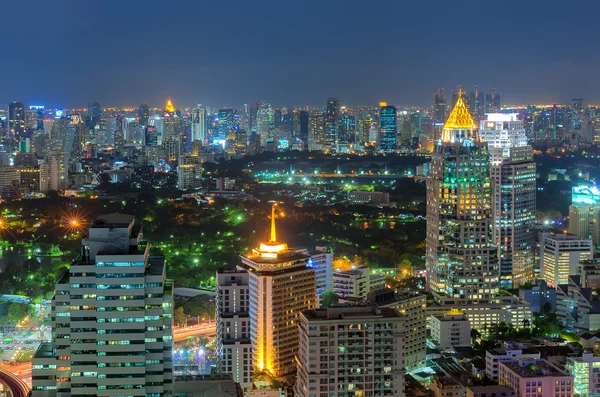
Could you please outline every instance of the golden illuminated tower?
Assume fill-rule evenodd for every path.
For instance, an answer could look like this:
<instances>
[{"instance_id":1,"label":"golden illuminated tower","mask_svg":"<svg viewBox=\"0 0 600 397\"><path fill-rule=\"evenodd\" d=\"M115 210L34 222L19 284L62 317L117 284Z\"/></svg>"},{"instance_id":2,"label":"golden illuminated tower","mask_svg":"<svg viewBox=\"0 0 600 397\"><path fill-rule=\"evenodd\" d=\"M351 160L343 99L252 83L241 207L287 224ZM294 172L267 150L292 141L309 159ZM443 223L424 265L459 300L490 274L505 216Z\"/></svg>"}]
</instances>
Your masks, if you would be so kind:
<instances>
[{"instance_id":1,"label":"golden illuminated tower","mask_svg":"<svg viewBox=\"0 0 600 397\"><path fill-rule=\"evenodd\" d=\"M175 113L175 109L174 106L171 101L169 97L168 99L165 106L165 111L172 114Z\"/></svg>"},{"instance_id":2,"label":"golden illuminated tower","mask_svg":"<svg viewBox=\"0 0 600 397\"><path fill-rule=\"evenodd\" d=\"M295 357L298 346L298 321L301 311L315 309L316 289L316 280L315 269L309 266L309 257L306 252L289 248L286 243L277 241L276 226L276 207L272 206L270 241L263 243L250 253L240 256L242 261L238 268L247 270L249 275L250 302L249 309L251 328L251 339L253 350L253 365L256 370L267 370L277 377L295 372Z\"/></svg>"},{"instance_id":3,"label":"golden illuminated tower","mask_svg":"<svg viewBox=\"0 0 600 397\"><path fill-rule=\"evenodd\" d=\"M456 304L475 304L492 302L499 290L499 276L498 249L493 243L491 232L492 218L492 194L488 146L479 136L478 127L465 104L460 89L458 99L443 128L441 140L435 143L435 151L432 157L432 172L427 181L427 211L426 260L428 275L428 286L438 302Z\"/></svg>"}]
</instances>

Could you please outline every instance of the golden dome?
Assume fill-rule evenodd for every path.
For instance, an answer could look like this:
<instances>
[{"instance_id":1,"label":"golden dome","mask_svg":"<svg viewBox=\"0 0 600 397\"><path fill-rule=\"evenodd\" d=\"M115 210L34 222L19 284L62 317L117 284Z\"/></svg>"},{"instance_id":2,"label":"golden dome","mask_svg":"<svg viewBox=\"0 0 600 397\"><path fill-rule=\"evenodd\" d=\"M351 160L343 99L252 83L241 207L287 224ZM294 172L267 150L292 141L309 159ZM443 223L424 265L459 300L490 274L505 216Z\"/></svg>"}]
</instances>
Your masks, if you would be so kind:
<instances>
[{"instance_id":1,"label":"golden dome","mask_svg":"<svg viewBox=\"0 0 600 397\"><path fill-rule=\"evenodd\" d=\"M474 119L470 113L463 99L463 93L462 89L459 89L459 96L457 101L452 111L449 116L444 125L444 129L448 128L465 129L474 129L478 128L478 127Z\"/></svg>"},{"instance_id":2,"label":"golden dome","mask_svg":"<svg viewBox=\"0 0 600 397\"><path fill-rule=\"evenodd\" d=\"M175 111L175 109L170 99L171 98L169 98L166 103L165 108L166 111L172 113L176 112Z\"/></svg>"}]
</instances>

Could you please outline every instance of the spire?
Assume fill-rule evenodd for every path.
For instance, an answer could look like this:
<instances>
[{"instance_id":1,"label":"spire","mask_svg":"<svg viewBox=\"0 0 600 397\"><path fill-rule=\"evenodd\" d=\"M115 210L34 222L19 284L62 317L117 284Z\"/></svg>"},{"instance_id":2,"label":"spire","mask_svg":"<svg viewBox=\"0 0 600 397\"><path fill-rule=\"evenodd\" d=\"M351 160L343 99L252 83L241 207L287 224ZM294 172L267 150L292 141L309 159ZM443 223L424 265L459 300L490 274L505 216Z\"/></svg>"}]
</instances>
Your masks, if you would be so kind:
<instances>
[{"instance_id":1,"label":"spire","mask_svg":"<svg viewBox=\"0 0 600 397\"><path fill-rule=\"evenodd\" d=\"M271 227L270 242L275 242L277 241L276 236L276 232L275 213L275 208L276 204L273 204L272 206L271 219Z\"/></svg>"},{"instance_id":2,"label":"spire","mask_svg":"<svg viewBox=\"0 0 600 397\"><path fill-rule=\"evenodd\" d=\"M461 87L459 87L458 98L455 105L450 114L443 127L442 141L448 142L453 140L454 133L448 130L453 129L458 129L477 130L478 128L477 124L468 109L464 101L463 96L464 92ZM479 140L478 133L475 131L471 134L478 142Z\"/></svg>"},{"instance_id":3,"label":"spire","mask_svg":"<svg viewBox=\"0 0 600 397\"><path fill-rule=\"evenodd\" d=\"M165 110L170 113L174 113L175 111L175 109L169 97L168 99L165 106Z\"/></svg>"}]
</instances>

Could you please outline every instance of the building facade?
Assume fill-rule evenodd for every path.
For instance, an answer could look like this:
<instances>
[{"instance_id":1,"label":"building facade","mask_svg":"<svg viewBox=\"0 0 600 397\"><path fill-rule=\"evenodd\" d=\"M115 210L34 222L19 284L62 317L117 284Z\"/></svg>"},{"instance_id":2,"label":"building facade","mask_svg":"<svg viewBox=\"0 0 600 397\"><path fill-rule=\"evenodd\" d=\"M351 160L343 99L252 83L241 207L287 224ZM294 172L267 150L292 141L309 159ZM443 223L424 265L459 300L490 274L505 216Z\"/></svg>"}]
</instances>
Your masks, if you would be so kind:
<instances>
[{"instance_id":1,"label":"building facade","mask_svg":"<svg viewBox=\"0 0 600 397\"><path fill-rule=\"evenodd\" d=\"M52 302L52 344L41 345L33 360L32 370L33 382L32 395L68 397L77 395L118 396L170 396L173 390L172 355L172 282L165 277L165 257L150 254L148 245L142 242L141 226L136 224L133 216L118 214L100 216L93 222L86 237L82 241L82 260L72 264L68 272L56 283L56 294Z\"/></svg>"},{"instance_id":2,"label":"building facade","mask_svg":"<svg viewBox=\"0 0 600 397\"><path fill-rule=\"evenodd\" d=\"M573 386L573 377L547 361L542 359L524 359L516 361L501 362L499 366L499 384L508 386L515 390L516 397L531 397L535 396L552 397L573 397L574 393Z\"/></svg>"},{"instance_id":3,"label":"building facade","mask_svg":"<svg viewBox=\"0 0 600 397\"><path fill-rule=\"evenodd\" d=\"M299 322L299 347L297 365L297 378L294 390L296 395L302 397L333 397L374 396L389 396L400 397L404 396L404 372L403 354L404 318L398 311L390 308L379 308L371 306L348 306L304 311Z\"/></svg>"},{"instance_id":4,"label":"building facade","mask_svg":"<svg viewBox=\"0 0 600 397\"><path fill-rule=\"evenodd\" d=\"M494 113L486 115L487 120L481 121L480 128L481 138L489 145L493 199L493 241L500 249L500 265L501 285L506 288L515 288L534 279L534 262L536 203L536 165L533 159L533 148L528 145L523 122L517 118L519 114L507 114Z\"/></svg>"},{"instance_id":5,"label":"building facade","mask_svg":"<svg viewBox=\"0 0 600 397\"><path fill-rule=\"evenodd\" d=\"M572 204L569 208L569 233L577 236L583 239L591 239L596 247L600 245L600 190L594 186L577 186L572 188Z\"/></svg>"},{"instance_id":6,"label":"building facade","mask_svg":"<svg viewBox=\"0 0 600 397\"><path fill-rule=\"evenodd\" d=\"M452 310L440 316L432 316L430 319L431 337L439 349L444 350L452 350L457 347L464 347L471 346L471 330L470 323L465 314L458 310Z\"/></svg>"},{"instance_id":7,"label":"building facade","mask_svg":"<svg viewBox=\"0 0 600 397\"><path fill-rule=\"evenodd\" d=\"M344 298L348 297L365 299L370 291L381 289L385 287L385 278L380 275L371 274L369 267L358 267L360 268L343 271L337 271L333 273L333 290L339 297Z\"/></svg>"},{"instance_id":8,"label":"building facade","mask_svg":"<svg viewBox=\"0 0 600 397\"><path fill-rule=\"evenodd\" d=\"M550 234L542 236L543 242L541 246L540 261L540 266L542 278L546 281L549 286L555 287L562 284L567 284L569 275L576 275L578 266L581 261L593 258L593 242L589 239L581 239L580 237L570 234Z\"/></svg>"}]
</instances>

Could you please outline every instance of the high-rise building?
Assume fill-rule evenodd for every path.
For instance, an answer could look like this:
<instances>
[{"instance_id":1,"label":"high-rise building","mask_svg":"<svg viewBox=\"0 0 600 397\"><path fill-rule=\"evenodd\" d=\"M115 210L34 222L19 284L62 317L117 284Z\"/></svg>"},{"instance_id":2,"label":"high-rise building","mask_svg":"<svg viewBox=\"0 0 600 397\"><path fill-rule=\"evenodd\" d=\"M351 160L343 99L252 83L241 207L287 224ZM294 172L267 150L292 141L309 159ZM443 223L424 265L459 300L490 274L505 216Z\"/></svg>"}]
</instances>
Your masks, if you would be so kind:
<instances>
[{"instance_id":1,"label":"high-rise building","mask_svg":"<svg viewBox=\"0 0 600 397\"><path fill-rule=\"evenodd\" d=\"M501 109L501 94L496 92L495 88L492 88L490 94L486 94L485 111L486 109L485 113L498 113Z\"/></svg>"},{"instance_id":2,"label":"high-rise building","mask_svg":"<svg viewBox=\"0 0 600 397\"><path fill-rule=\"evenodd\" d=\"M182 152L181 147L181 138L184 126L181 118L176 114L175 109L170 99L166 103L163 121L164 129L162 145L166 152L166 160L171 163L175 163Z\"/></svg>"},{"instance_id":3,"label":"high-rise building","mask_svg":"<svg viewBox=\"0 0 600 397\"><path fill-rule=\"evenodd\" d=\"M396 144L398 128L397 127L397 112L395 106L388 106L386 102L381 102L380 105L380 145L381 150L391 152L396 150Z\"/></svg>"},{"instance_id":4,"label":"high-rise building","mask_svg":"<svg viewBox=\"0 0 600 397\"><path fill-rule=\"evenodd\" d=\"M350 144L355 143L356 120L354 116L349 113L347 109L343 108L343 111L339 118L338 123L338 144Z\"/></svg>"},{"instance_id":5,"label":"high-rise building","mask_svg":"<svg viewBox=\"0 0 600 397\"><path fill-rule=\"evenodd\" d=\"M507 114L494 113L486 115L487 120L481 121L480 136L487 143L490 155L493 198L493 241L500 249L500 265L501 285L506 288L515 288L534 279L534 260L536 207L536 165L533 159L533 148L528 145L523 122L517 118L518 114Z\"/></svg>"},{"instance_id":6,"label":"high-rise building","mask_svg":"<svg viewBox=\"0 0 600 397\"><path fill-rule=\"evenodd\" d=\"M48 157L47 170L48 173L47 186L42 177L41 191L46 192L50 190L59 191L64 191L68 186L68 155L63 152L51 152Z\"/></svg>"},{"instance_id":7,"label":"high-rise building","mask_svg":"<svg viewBox=\"0 0 600 397\"><path fill-rule=\"evenodd\" d=\"M556 287L562 284L567 284L569 275L576 275L579 263L584 260L593 259L593 245L591 239L583 239L577 236L570 234L543 234L542 239L540 257L540 266L542 278L546 281L549 286Z\"/></svg>"},{"instance_id":8,"label":"high-rise building","mask_svg":"<svg viewBox=\"0 0 600 397\"><path fill-rule=\"evenodd\" d=\"M297 360L297 378L294 390L297 397L309 397L323 394L329 397L364 396L384 396L403 397L405 369L404 364L404 317L396 309L364 306L331 307L326 309L308 310L303 312L298 322L299 332L299 348Z\"/></svg>"},{"instance_id":9,"label":"high-rise building","mask_svg":"<svg viewBox=\"0 0 600 397\"><path fill-rule=\"evenodd\" d=\"M147 127L149 124L149 110L148 105L145 101L139 106L138 111L138 122L140 126Z\"/></svg>"},{"instance_id":10,"label":"high-rise building","mask_svg":"<svg viewBox=\"0 0 600 397\"><path fill-rule=\"evenodd\" d=\"M87 109L85 120L85 124L88 129L93 129L100 121L102 114L102 109L100 105L96 102L90 103Z\"/></svg>"},{"instance_id":11,"label":"high-rise building","mask_svg":"<svg viewBox=\"0 0 600 397\"><path fill-rule=\"evenodd\" d=\"M338 131L339 103L339 99L331 97L327 101L325 114L324 117L325 142L326 147L334 149L339 140Z\"/></svg>"},{"instance_id":12,"label":"high-rise building","mask_svg":"<svg viewBox=\"0 0 600 397\"><path fill-rule=\"evenodd\" d=\"M572 204L569 208L569 233L573 234L581 238L592 240L595 246L600 245L600 190L594 186L576 186L572 188Z\"/></svg>"},{"instance_id":13,"label":"high-rise building","mask_svg":"<svg viewBox=\"0 0 600 397\"><path fill-rule=\"evenodd\" d=\"M33 384L32 393L34 397L87 395L106 396L164 396L172 394L173 386L172 361L172 282L165 277L165 260L163 256L150 254L148 244L143 242L141 225L137 224L133 216L121 214L111 214L97 218L89 228L87 237L82 240L82 259L70 265L70 270L56 283L56 294L52 302L52 343L41 345L33 359Z\"/></svg>"},{"instance_id":14,"label":"high-rise building","mask_svg":"<svg viewBox=\"0 0 600 397\"><path fill-rule=\"evenodd\" d=\"M24 107L23 103L19 102L13 102L9 104L8 118L9 126L9 137L19 142L25 131L25 114Z\"/></svg>"},{"instance_id":15,"label":"high-rise building","mask_svg":"<svg viewBox=\"0 0 600 397\"><path fill-rule=\"evenodd\" d=\"M191 129L192 127L192 142L199 141L203 145L207 143L207 134L206 130L207 126L206 121L206 109L199 104L192 112Z\"/></svg>"},{"instance_id":16,"label":"high-rise building","mask_svg":"<svg viewBox=\"0 0 600 397\"><path fill-rule=\"evenodd\" d=\"M448 113L448 108L443 88L439 88L438 92L434 93L434 121L437 123L445 123Z\"/></svg>"},{"instance_id":17,"label":"high-rise building","mask_svg":"<svg viewBox=\"0 0 600 397\"><path fill-rule=\"evenodd\" d=\"M298 136L303 145L303 149L307 149L309 140L309 111L300 110L298 114Z\"/></svg>"},{"instance_id":18,"label":"high-rise building","mask_svg":"<svg viewBox=\"0 0 600 397\"><path fill-rule=\"evenodd\" d=\"M326 141L325 135L324 122L324 113L320 112L316 112L311 115L309 121L309 129L308 140L309 150L314 150L323 149Z\"/></svg>"},{"instance_id":19,"label":"high-rise building","mask_svg":"<svg viewBox=\"0 0 600 397\"><path fill-rule=\"evenodd\" d=\"M474 304L491 302L499 291L498 248L493 244L491 232L492 219L492 189L490 175L490 161L487 143L481 140L477 125L465 105L460 91L458 100L443 128L441 140L435 143L435 151L432 157L432 174L427 180L427 210L426 261L428 273L428 286L437 301L449 300L456 304Z\"/></svg>"},{"instance_id":20,"label":"high-rise building","mask_svg":"<svg viewBox=\"0 0 600 397\"><path fill-rule=\"evenodd\" d=\"M566 369L570 374L574 376L574 385L573 390L576 395L594 397L600 396L600 372L596 369L600 367L600 356L595 356L593 351L585 350L581 357L567 357Z\"/></svg>"},{"instance_id":21,"label":"high-rise building","mask_svg":"<svg viewBox=\"0 0 600 397\"><path fill-rule=\"evenodd\" d=\"M295 372L295 357L298 347L298 323L301 311L315 309L316 289L315 269L308 266L310 257L302 251L289 248L287 244L277 241L275 222L275 208L273 206L271 220L271 236L269 242L261 243L260 247L245 255L241 255L239 270L248 270L250 290L250 300L249 309L254 368L268 371L277 377Z\"/></svg>"},{"instance_id":22,"label":"high-rise building","mask_svg":"<svg viewBox=\"0 0 600 397\"><path fill-rule=\"evenodd\" d=\"M474 86L474 90L470 92L469 103L470 112L473 116L477 122L483 119L484 113L484 102L480 91L478 85Z\"/></svg>"},{"instance_id":23,"label":"high-rise building","mask_svg":"<svg viewBox=\"0 0 600 397\"><path fill-rule=\"evenodd\" d=\"M226 109L220 109L218 112L218 140L225 140L231 130L232 132L234 128L234 110L230 108Z\"/></svg>"},{"instance_id":24,"label":"high-rise building","mask_svg":"<svg viewBox=\"0 0 600 397\"><path fill-rule=\"evenodd\" d=\"M202 165L198 156L181 155L178 160L177 172L178 178L178 189L183 190L193 189L201 186L202 170Z\"/></svg>"},{"instance_id":25,"label":"high-rise building","mask_svg":"<svg viewBox=\"0 0 600 397\"><path fill-rule=\"evenodd\" d=\"M217 366L219 372L232 374L233 380L244 387L250 386L252 382L252 345L250 340L251 330L249 313L250 295L249 275L247 271L218 271L216 276L217 298L216 322L217 326Z\"/></svg>"}]
</instances>

